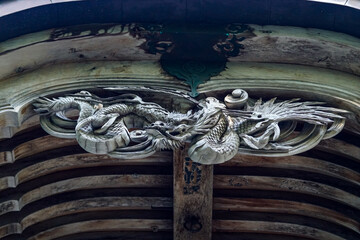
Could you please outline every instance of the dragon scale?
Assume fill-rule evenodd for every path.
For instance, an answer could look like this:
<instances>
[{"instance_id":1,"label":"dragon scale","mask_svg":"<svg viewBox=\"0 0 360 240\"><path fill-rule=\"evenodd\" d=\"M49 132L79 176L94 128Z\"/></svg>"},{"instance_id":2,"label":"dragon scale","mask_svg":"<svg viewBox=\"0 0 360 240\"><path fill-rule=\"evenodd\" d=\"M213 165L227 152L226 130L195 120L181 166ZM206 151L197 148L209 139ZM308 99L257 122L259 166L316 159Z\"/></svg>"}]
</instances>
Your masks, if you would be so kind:
<instances>
[{"instance_id":1,"label":"dragon scale","mask_svg":"<svg viewBox=\"0 0 360 240\"><path fill-rule=\"evenodd\" d=\"M191 159L197 162L204 164L216 163L220 163L224 162L233 157L237 154L240 142L239 136L229 127L229 123L224 114L220 113L221 115L216 125L206 134L192 144L189 150L189 155Z\"/></svg>"},{"instance_id":2,"label":"dragon scale","mask_svg":"<svg viewBox=\"0 0 360 240\"><path fill-rule=\"evenodd\" d=\"M76 138L80 146L89 152L97 154L107 154L119 158L131 158L150 155L157 151L168 149L176 149L183 146L185 142L191 142L188 154L193 161L205 164L215 164L227 161L234 157L238 152L245 154L267 156L287 156L305 151L313 147L322 139L334 136L344 128L346 110L323 106L318 102L301 102L297 99L279 101L274 98L266 102L247 100L248 94L243 90L237 90L225 97L225 104L212 96L198 101L178 91L144 88L128 88L120 87L119 92L127 91L148 92L167 95L187 101L192 107L187 113L173 112L154 102L144 102L140 96L132 93L121 94L115 97L101 98L86 91L54 99L40 98L33 103L35 112L42 114L40 124L49 134L59 137ZM79 109L79 116L77 120L71 120L65 116L65 112L71 109ZM306 127L294 138L292 134L297 122L303 122ZM117 91L117 88L111 88L110 91Z\"/></svg>"}]
</instances>

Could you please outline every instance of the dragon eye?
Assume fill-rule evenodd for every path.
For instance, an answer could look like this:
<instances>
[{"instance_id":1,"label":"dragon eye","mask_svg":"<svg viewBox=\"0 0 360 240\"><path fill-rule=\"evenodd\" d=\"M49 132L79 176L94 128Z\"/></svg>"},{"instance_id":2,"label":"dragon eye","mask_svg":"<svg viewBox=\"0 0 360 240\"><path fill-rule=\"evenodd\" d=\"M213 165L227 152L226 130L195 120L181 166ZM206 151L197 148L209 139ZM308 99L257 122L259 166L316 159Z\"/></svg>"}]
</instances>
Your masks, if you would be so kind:
<instances>
[{"instance_id":1,"label":"dragon eye","mask_svg":"<svg viewBox=\"0 0 360 240\"><path fill-rule=\"evenodd\" d=\"M160 123L160 126L164 126L165 124L164 123Z\"/></svg>"},{"instance_id":2,"label":"dragon eye","mask_svg":"<svg viewBox=\"0 0 360 240\"><path fill-rule=\"evenodd\" d=\"M263 116L260 114L256 117L261 118Z\"/></svg>"}]
</instances>

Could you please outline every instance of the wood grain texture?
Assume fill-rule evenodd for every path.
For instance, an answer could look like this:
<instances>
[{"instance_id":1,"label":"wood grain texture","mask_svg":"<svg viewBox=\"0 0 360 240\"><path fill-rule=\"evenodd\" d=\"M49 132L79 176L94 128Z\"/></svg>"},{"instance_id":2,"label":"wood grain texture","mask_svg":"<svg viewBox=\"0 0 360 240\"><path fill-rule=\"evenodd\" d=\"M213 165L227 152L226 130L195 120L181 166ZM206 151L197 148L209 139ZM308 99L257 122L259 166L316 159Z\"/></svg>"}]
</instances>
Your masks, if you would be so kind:
<instances>
[{"instance_id":1,"label":"wood grain texture","mask_svg":"<svg viewBox=\"0 0 360 240\"><path fill-rule=\"evenodd\" d=\"M7 164L12 163L15 161L13 152L11 151L3 151L5 152L0 152L0 166Z\"/></svg>"},{"instance_id":2,"label":"wood grain texture","mask_svg":"<svg viewBox=\"0 0 360 240\"><path fill-rule=\"evenodd\" d=\"M275 157L268 158L270 157L253 156L237 154L234 158L229 161L215 167L253 167L270 168L274 168L288 170L297 170L304 171L321 174L337 178L342 180L347 181L360 186L360 173L353 170L340 165L324 161L319 159L301 156Z\"/></svg>"},{"instance_id":3,"label":"wood grain texture","mask_svg":"<svg viewBox=\"0 0 360 240\"><path fill-rule=\"evenodd\" d=\"M167 175L137 175L133 174L131 175L114 175L96 176L82 177L64 180L43 186L26 193L22 196L19 202L21 208L27 204L37 200L57 194L68 192L73 192L79 190L95 189L108 188L142 188L167 188L171 187L172 181L172 177Z\"/></svg>"},{"instance_id":4,"label":"wood grain texture","mask_svg":"<svg viewBox=\"0 0 360 240\"><path fill-rule=\"evenodd\" d=\"M333 154L353 160L360 163L360 148L354 145L345 142L338 139L331 138L320 142L316 147L316 149Z\"/></svg>"},{"instance_id":5,"label":"wood grain texture","mask_svg":"<svg viewBox=\"0 0 360 240\"><path fill-rule=\"evenodd\" d=\"M86 212L106 211L127 210L142 210L163 209L167 209L172 208L173 204L171 198L158 197L100 197L98 198L81 199L79 200L66 202L42 209L27 216L20 222L24 230L25 229L32 225L36 224L40 222L44 222L50 219L58 217L72 214L76 214Z\"/></svg>"},{"instance_id":6,"label":"wood grain texture","mask_svg":"<svg viewBox=\"0 0 360 240\"><path fill-rule=\"evenodd\" d=\"M7 213L11 212L15 212L20 211L19 202L16 200L8 200L10 201L5 201L0 203L0 216Z\"/></svg>"},{"instance_id":7,"label":"wood grain texture","mask_svg":"<svg viewBox=\"0 0 360 240\"><path fill-rule=\"evenodd\" d=\"M221 234L252 234L262 240L270 235L285 239L351 240L339 231L348 230L359 234L360 224L356 208L360 210L360 170L360 150L358 143L333 139L325 140L313 151L314 155L309 157L294 156L285 158L250 157L238 155L232 160L214 168L222 171L213 179L212 167L199 165L184 161L186 149L174 155L174 176L169 172L142 171L150 166L154 169L158 166L172 168L172 152L167 152L144 159L126 160L116 160L104 155L80 154L65 156L72 153L73 148L78 148L77 153L81 150L76 141L41 135L30 129L38 125L38 116L30 117L34 115L31 102L40 96L55 95L86 89L120 86L140 86L165 87L186 92L190 90L186 83L163 73L159 62L160 54L146 54L139 46L145 41L128 35L113 35L100 25L96 25L99 29L82 26L77 34L65 36L55 41L51 38L59 29L26 35L0 44L5 52L2 57L0 72L2 86L0 90L0 138L17 135L5 142L11 147L3 147L4 140L0 142L0 192L0 239L15 239L20 234L22 239L85 239L96 231L99 239L106 239L101 233L137 233L137 240L157 232L169 234L173 231L177 239L211 239L211 231ZM298 97L308 100L323 101L332 106L349 110L345 128L353 132L360 133L359 115L360 67L358 63L360 50L359 39L337 33L319 30L277 26L262 26L252 25L254 36L245 39L240 54L229 59L226 70L197 87L202 96L224 96L233 89L240 87L257 97L287 99ZM173 207L172 190L174 191L174 222L154 213L160 209ZM182 105L162 94L155 97L161 105L176 107ZM199 220L203 227L197 232L188 232L186 222L197 226ZM136 196L164 196L168 197L116 197L129 191ZM212 199L213 180L218 196ZM131 215L133 219L121 219L135 212L141 213ZM133 169L139 170L142 174L130 174ZM31 58L24 58L24 53L30 53ZM248 195L253 198L234 198ZM126 47L119 48L119 43L124 43ZM215 217L222 218L212 220L212 210ZM112 237L108 239L128 239ZM26 230L21 235L22 227Z\"/></svg>"},{"instance_id":8,"label":"wood grain texture","mask_svg":"<svg viewBox=\"0 0 360 240\"><path fill-rule=\"evenodd\" d=\"M150 219L109 219L107 220L96 220L80 222L76 223L68 224L47 230L39 233L34 236L28 238L28 240L49 240L70 235L80 233L93 232L102 231L100 232L115 231L134 231L149 232L168 231L172 230L172 220Z\"/></svg>"},{"instance_id":9,"label":"wood grain texture","mask_svg":"<svg viewBox=\"0 0 360 240\"><path fill-rule=\"evenodd\" d=\"M140 165L145 167L148 165L172 165L172 152L168 151L164 151L162 152L158 152L151 156L147 158L135 159L130 160L122 159L118 159L112 158L106 155L97 155L89 153L79 154L72 155L59 157L45 161L35 164L23 169L16 174L16 179L19 184L46 175L62 171L71 170L79 168L110 166L136 165Z\"/></svg>"},{"instance_id":10,"label":"wood grain texture","mask_svg":"<svg viewBox=\"0 0 360 240\"><path fill-rule=\"evenodd\" d=\"M0 239L1 239L7 236L15 234L21 234L22 230L21 225L18 223L12 223L0 227Z\"/></svg>"},{"instance_id":11,"label":"wood grain texture","mask_svg":"<svg viewBox=\"0 0 360 240\"><path fill-rule=\"evenodd\" d=\"M17 146L10 152L8 151L0 153L0 163L4 164L7 163L16 161L16 160L31 156L39 153L68 146L77 145L76 139L62 139L47 135L21 144Z\"/></svg>"},{"instance_id":12,"label":"wood grain texture","mask_svg":"<svg viewBox=\"0 0 360 240\"><path fill-rule=\"evenodd\" d=\"M344 215L343 214L327 208L311 204L293 201L280 200L268 199L253 199L245 198L247 199L225 198L214 198L213 211L228 211L229 217L233 211L247 212L249 211L254 212L271 213L288 214L304 216L320 219L341 225L358 233L360 233L360 224L356 221Z\"/></svg>"},{"instance_id":13,"label":"wood grain texture","mask_svg":"<svg viewBox=\"0 0 360 240\"><path fill-rule=\"evenodd\" d=\"M0 192L5 190L9 188L15 188L16 186L16 181L15 177L11 176L6 177L0 178Z\"/></svg>"},{"instance_id":14,"label":"wood grain texture","mask_svg":"<svg viewBox=\"0 0 360 240\"><path fill-rule=\"evenodd\" d=\"M212 207L213 165L203 165L192 162L187 156L187 149L183 150L178 150L174 151L174 240L182 240L191 239L204 240L211 239L212 225Z\"/></svg>"},{"instance_id":15,"label":"wood grain texture","mask_svg":"<svg viewBox=\"0 0 360 240\"><path fill-rule=\"evenodd\" d=\"M275 177L232 175L233 176L223 175L214 175L214 189L250 189L263 190L282 191L293 192L311 195L328 199L339 202L346 205L359 209L360 209L360 204L359 197L352 194L336 188L323 184L311 181L297 179L291 178L285 178Z\"/></svg>"},{"instance_id":16,"label":"wood grain texture","mask_svg":"<svg viewBox=\"0 0 360 240\"><path fill-rule=\"evenodd\" d=\"M331 233L318 229L310 227L294 224L276 222L254 221L232 220L213 220L213 226L214 232L235 232L267 234L275 234L301 237L307 239L311 239L318 240L322 239L333 240L345 240L345 239Z\"/></svg>"}]
</instances>

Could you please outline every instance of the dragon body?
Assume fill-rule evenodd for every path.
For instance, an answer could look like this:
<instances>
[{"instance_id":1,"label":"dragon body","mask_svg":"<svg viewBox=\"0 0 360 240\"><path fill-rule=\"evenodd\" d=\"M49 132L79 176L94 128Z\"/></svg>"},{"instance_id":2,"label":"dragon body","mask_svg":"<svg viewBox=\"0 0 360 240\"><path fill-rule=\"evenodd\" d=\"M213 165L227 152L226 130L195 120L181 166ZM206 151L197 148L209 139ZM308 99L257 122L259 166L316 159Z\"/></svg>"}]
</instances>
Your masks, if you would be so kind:
<instances>
[{"instance_id":1,"label":"dragon body","mask_svg":"<svg viewBox=\"0 0 360 240\"><path fill-rule=\"evenodd\" d=\"M41 98L34 103L35 111L43 115L41 119L41 124L48 133L60 137L74 137L86 151L97 154L107 154L120 158L131 158L148 156L159 150L180 148L185 142L191 142L188 153L190 158L194 161L205 164L222 163L234 157L239 151L246 154L272 156L285 156L299 153L315 146L321 139L330 137L340 132L344 125L345 118L340 115L347 112L343 110L320 106L320 102L300 102L296 99L285 101L277 101L273 99L263 103L260 99L253 104L243 105L244 99L238 99L242 103L241 107L236 107L236 101L232 100L231 106L227 106L215 98L209 97L198 102L190 99L192 103L197 109L190 110L186 113L176 112L171 112L156 103L143 101L138 95L128 93L109 98L101 98L82 90L82 92L55 99ZM69 109L79 109L79 115L77 120L72 120L65 116ZM183 96L178 92L165 91L179 97ZM303 124L303 129L299 131L296 127L299 122ZM189 97L183 97L188 101Z\"/></svg>"}]
</instances>

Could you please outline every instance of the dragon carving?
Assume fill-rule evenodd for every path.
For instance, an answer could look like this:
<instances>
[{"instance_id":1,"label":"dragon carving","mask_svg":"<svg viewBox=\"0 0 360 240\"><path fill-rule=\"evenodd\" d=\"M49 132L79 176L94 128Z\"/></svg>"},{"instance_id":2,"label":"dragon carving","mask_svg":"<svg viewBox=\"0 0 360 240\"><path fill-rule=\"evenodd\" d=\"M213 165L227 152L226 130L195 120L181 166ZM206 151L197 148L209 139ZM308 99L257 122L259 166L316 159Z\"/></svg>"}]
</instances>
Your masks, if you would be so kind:
<instances>
[{"instance_id":1,"label":"dragon carving","mask_svg":"<svg viewBox=\"0 0 360 240\"><path fill-rule=\"evenodd\" d=\"M113 157L126 159L146 157L160 150L178 148L191 141L188 153L191 160L204 164L216 164L230 160L239 152L244 154L270 156L286 156L303 152L314 147L323 139L330 138L341 131L346 119L340 115L348 112L344 110L322 106L320 102L301 102L297 99L278 102L275 98L265 102L260 99L256 102L248 98L248 94L244 90L236 89L224 99L225 104L212 96L198 101L178 91L160 90L145 88L112 88L107 90L126 92L115 97L101 98L86 91L53 99L43 97L38 99L33 103L35 111L41 115L40 122L44 130L54 136L66 138L76 138L80 146L89 152L96 154L108 154ZM192 104L193 108L185 113L170 111L156 103L143 101L141 97L128 91L161 93L184 99ZM76 120L67 117L66 113L72 109L80 111Z\"/></svg>"}]
</instances>

